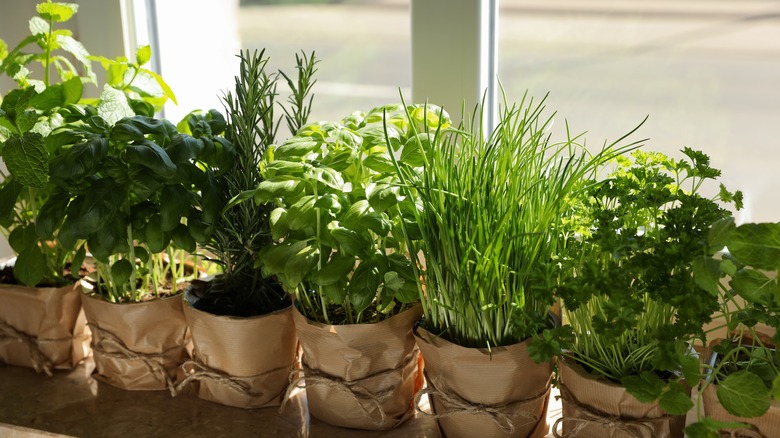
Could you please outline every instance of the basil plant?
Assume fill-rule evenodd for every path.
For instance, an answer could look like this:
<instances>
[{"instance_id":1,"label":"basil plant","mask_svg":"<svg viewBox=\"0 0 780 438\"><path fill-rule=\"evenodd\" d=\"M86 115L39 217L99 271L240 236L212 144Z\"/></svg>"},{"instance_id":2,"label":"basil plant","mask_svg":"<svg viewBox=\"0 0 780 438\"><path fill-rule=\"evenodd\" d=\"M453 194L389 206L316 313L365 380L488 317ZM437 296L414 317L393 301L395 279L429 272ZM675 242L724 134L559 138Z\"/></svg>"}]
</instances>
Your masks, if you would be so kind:
<instances>
[{"instance_id":1,"label":"basil plant","mask_svg":"<svg viewBox=\"0 0 780 438\"><path fill-rule=\"evenodd\" d=\"M51 198L60 196L61 190L53 183L49 173L50 166L57 156L61 140L51 139L51 133L69 124L83 125L93 116L114 121L126 115L133 115L137 112L151 115L157 107L174 95L159 76L152 77L152 81L144 80L148 75L142 67L152 57L148 46L140 47L134 63L121 57L111 62L114 80L107 83L98 99L84 99L85 85L97 85L88 50L66 29L55 29L55 25L69 21L78 10L78 4L47 2L37 5L38 14L29 21L30 35L11 49L0 39L0 72L16 80L17 88L0 94L0 154L8 171L0 173L0 227L17 255L13 270L16 280L26 285L60 285L76 280L84 253L78 251L74 240L67 237L60 239L47 222L37 223L39 214L48 215L55 206ZM33 66L40 66L40 74L35 76Z\"/></svg>"},{"instance_id":2,"label":"basil plant","mask_svg":"<svg viewBox=\"0 0 780 438\"><path fill-rule=\"evenodd\" d=\"M404 106L390 105L373 109L366 114L358 111L338 122L324 122L306 125L296 135L266 154L263 171L265 179L253 194L257 203L273 202L278 206L270 215L272 235L278 243L261 251L262 269L277 277L284 287L295 294L298 307L308 318L329 324L378 322L405 309L419 300L415 270L408 252L403 231L414 234L416 223L402 219L414 216L409 212L417 207L411 198L403 195L390 153L403 163L421 165L421 153L410 124L420 122L409 117ZM439 109L429 109L427 114L439 114ZM415 106L411 113L423 115ZM441 119L441 125L449 125L449 120Z\"/></svg>"}]
</instances>

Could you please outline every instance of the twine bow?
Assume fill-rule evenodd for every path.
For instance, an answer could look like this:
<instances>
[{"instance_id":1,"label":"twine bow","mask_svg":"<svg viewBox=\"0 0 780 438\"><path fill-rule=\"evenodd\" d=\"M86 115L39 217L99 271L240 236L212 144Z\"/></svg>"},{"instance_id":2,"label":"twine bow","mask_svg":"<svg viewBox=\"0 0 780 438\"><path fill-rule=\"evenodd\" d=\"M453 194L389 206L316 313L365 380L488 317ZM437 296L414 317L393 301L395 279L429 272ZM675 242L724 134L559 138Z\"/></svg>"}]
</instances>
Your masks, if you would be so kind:
<instances>
[{"instance_id":1,"label":"twine bow","mask_svg":"<svg viewBox=\"0 0 780 438\"><path fill-rule=\"evenodd\" d=\"M252 388L246 382L242 381L242 377L237 377L209 367L197 359L193 359L184 362L181 367L186 370L187 368L191 369L186 378L176 385L176 393L181 392L190 382L205 380L212 381L228 387L240 393L253 398L262 398L265 394L262 392L257 393L252 391ZM284 370L289 366L282 366L248 378L257 378Z\"/></svg>"},{"instance_id":2,"label":"twine bow","mask_svg":"<svg viewBox=\"0 0 780 438\"><path fill-rule=\"evenodd\" d=\"M559 426L566 422L575 423L574 428L570 430L566 437L573 438L577 437L579 433L589 425L600 425L607 429L612 430L620 431L626 434L632 438L640 438L651 437L655 435L655 431L652 425L653 422L666 421L674 416L668 415L652 418L631 419L602 413L577 402L565 386L561 384L559 398L566 402L568 406L573 407L579 413L580 417L561 417L554 423L552 431L555 438L564 438L558 432Z\"/></svg>"},{"instance_id":3,"label":"twine bow","mask_svg":"<svg viewBox=\"0 0 780 438\"><path fill-rule=\"evenodd\" d=\"M183 348L182 346L178 346L161 353L153 354L149 354L137 352L131 349L118 337L109 331L105 330L94 324L88 322L88 325L94 333L98 334L98 341L93 342L93 351L104 357L126 360L131 359L140 360L152 374L159 373L164 380L166 387L172 396L176 396L177 391L176 386L173 380L169 375L162 363L154 359L164 359L167 354L172 351ZM119 352L111 352L106 349L108 345Z\"/></svg>"},{"instance_id":4,"label":"twine bow","mask_svg":"<svg viewBox=\"0 0 780 438\"><path fill-rule=\"evenodd\" d=\"M539 416L527 411L514 409L516 406L541 399L547 397L550 391L549 385L539 396L497 405L490 405L475 403L464 399L451 391L437 388L432 379L428 378L428 387L421 390L415 395L415 408L418 413L438 419L455 415L467 414L484 415L489 417L504 434L512 434L516 430L511 418L517 416L525 418L530 421L521 425L532 424L539 421ZM423 411L418 405L423 395L432 395L449 407L445 413L431 413Z\"/></svg>"},{"instance_id":5,"label":"twine bow","mask_svg":"<svg viewBox=\"0 0 780 438\"><path fill-rule=\"evenodd\" d=\"M403 364L396 368L378 373L359 379L351 381L346 381L337 377L309 368L303 363L301 369L292 369L289 375L290 384L285 394L283 403L280 408L280 413L283 411L292 394L295 389L303 389L319 385L323 385L345 393L352 396L367 419L377 426L383 426L388 417L383 406L384 401L393 395L394 388L378 391L372 391L362 386L361 382L387 374L394 373L406 367L412 362L417 362L419 351L415 351ZM396 424L400 424L413 414L409 410ZM379 421L369 408L374 407L379 414Z\"/></svg>"},{"instance_id":6,"label":"twine bow","mask_svg":"<svg viewBox=\"0 0 780 438\"><path fill-rule=\"evenodd\" d=\"M35 371L39 373L43 370L50 378L53 374L52 372L54 365L44 353L40 349L38 344L39 340L35 337L18 330L3 321L0 321L0 340L4 338L15 340L24 343L28 348L32 365Z\"/></svg>"}]
</instances>

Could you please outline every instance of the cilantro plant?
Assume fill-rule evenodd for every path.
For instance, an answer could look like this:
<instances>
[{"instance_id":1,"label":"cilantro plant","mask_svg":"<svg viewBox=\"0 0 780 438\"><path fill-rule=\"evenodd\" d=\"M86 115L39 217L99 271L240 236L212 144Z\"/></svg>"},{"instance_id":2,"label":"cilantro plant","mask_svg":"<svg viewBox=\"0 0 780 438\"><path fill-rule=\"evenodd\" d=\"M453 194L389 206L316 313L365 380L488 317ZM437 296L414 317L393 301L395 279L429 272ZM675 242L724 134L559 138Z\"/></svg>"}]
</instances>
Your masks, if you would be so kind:
<instances>
[{"instance_id":1,"label":"cilantro plant","mask_svg":"<svg viewBox=\"0 0 780 438\"><path fill-rule=\"evenodd\" d=\"M412 256L422 253L425 264L419 294L423 304L426 328L464 347L488 347L517 344L549 325L549 311L554 302L555 267L568 239L563 232L575 200L585 189L594 171L611 158L633 147L612 145L592 155L570 135L559 144L550 140L551 115L546 115L544 103L525 96L522 101L511 105L504 100L495 131L483 133L481 117L464 123L455 130L427 122L412 136L417 147L420 170L398 161L398 170L408 197L419 196L419 206L404 215L417 227L405 229L405 234ZM427 121L437 115L432 112L421 119ZM412 266L423 266L422 259Z\"/></svg>"},{"instance_id":2,"label":"cilantro plant","mask_svg":"<svg viewBox=\"0 0 780 438\"><path fill-rule=\"evenodd\" d=\"M240 316L250 316L268 313L291 305L289 297L274 278L270 278L261 271L259 258L262 250L273 243L270 226L272 205L247 201L264 179L260 166L268 148L274 143L280 120L276 115L278 74L266 72L268 59L263 52L246 52L240 54L240 72L236 77L235 88L223 98L228 118L225 136L235 147L235 160L232 166L226 167L215 179L217 186L213 197L222 210L214 219L212 236L203 246L214 256L213 260L222 267L223 272L196 294L202 298L195 305L199 308L213 313ZM298 74L295 81L285 76L292 93L284 117L291 130L296 130L306 123L312 101L309 95L314 82L313 78L317 61L313 54L296 57Z\"/></svg>"},{"instance_id":3,"label":"cilantro plant","mask_svg":"<svg viewBox=\"0 0 780 438\"><path fill-rule=\"evenodd\" d=\"M256 202L265 203L273 200L277 206L270 214L272 235L280 243L265 248L260 254L264 270L278 278L287 290L294 292L299 309L311 319L330 324L376 322L396 314L418 301L416 278L403 236L404 223L402 211L410 215L415 206L411 199L402 195L391 154L398 154L401 162L419 164L420 155L414 125L419 124L426 113L433 116L439 113L436 107L389 105L371 110L366 114L357 111L339 122L323 122L306 125L294 136L268 154L263 171L265 178L254 194ZM428 120L445 129L450 125L448 116Z\"/></svg>"},{"instance_id":4,"label":"cilantro plant","mask_svg":"<svg viewBox=\"0 0 780 438\"><path fill-rule=\"evenodd\" d=\"M717 178L721 172L709 166L709 158L701 152L684 148L684 159L674 160L660 153L634 152L632 158L618 157L615 172L605 180L591 184L578 211L579 239L571 243L558 293L563 298L569 326L557 330L565 335L561 343L567 348L561 353L595 375L623 384L629 392L642 402L660 400L661 408L672 414L683 414L693 406L681 380L694 384L700 380L699 359L690 353L690 341L706 338L702 327L719 307L718 294L712 291L705 277L695 272L711 268L711 256L723 247L708 240L709 229L720 220L732 215L717 202L733 203L737 209L741 208L742 196L740 192L732 193L720 184L720 193L711 200L701 195L704 184ZM551 345L554 337L542 336L536 348L554 350L562 344Z\"/></svg>"}]
</instances>

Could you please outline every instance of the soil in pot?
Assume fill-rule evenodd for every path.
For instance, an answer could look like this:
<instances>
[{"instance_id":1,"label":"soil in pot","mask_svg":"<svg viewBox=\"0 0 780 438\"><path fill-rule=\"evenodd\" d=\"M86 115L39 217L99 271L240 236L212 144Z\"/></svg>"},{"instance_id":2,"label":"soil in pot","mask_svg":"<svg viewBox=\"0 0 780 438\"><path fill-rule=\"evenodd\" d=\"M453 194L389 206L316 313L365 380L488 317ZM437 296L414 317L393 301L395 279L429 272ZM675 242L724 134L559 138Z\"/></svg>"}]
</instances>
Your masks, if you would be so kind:
<instances>
[{"instance_id":1,"label":"soil in pot","mask_svg":"<svg viewBox=\"0 0 780 438\"><path fill-rule=\"evenodd\" d=\"M389 430L397 427L414 415L413 396L421 385L419 351L415 344L412 329L422 312L419 305L379 322L368 324L327 325L308 319L295 309L294 319L302 350L302 376L292 385L306 388L309 411L315 418L335 426L359 429L378 430Z\"/></svg>"},{"instance_id":2,"label":"soil in pot","mask_svg":"<svg viewBox=\"0 0 780 438\"><path fill-rule=\"evenodd\" d=\"M554 426L556 436L584 438L682 438L685 425L685 415L672 416L663 411L657 403L642 403L634 397L621 385L592 375L580 365L569 359L561 359L559 363L560 388L563 410L563 416Z\"/></svg>"},{"instance_id":3,"label":"soil in pot","mask_svg":"<svg viewBox=\"0 0 780 438\"><path fill-rule=\"evenodd\" d=\"M487 349L462 347L435 335L420 327L414 332L425 362L425 375L428 387L420 393L430 397L431 409L446 437L544 437L548 430L546 415L552 375L553 362L535 363L528 354L529 340L513 345Z\"/></svg>"}]
</instances>

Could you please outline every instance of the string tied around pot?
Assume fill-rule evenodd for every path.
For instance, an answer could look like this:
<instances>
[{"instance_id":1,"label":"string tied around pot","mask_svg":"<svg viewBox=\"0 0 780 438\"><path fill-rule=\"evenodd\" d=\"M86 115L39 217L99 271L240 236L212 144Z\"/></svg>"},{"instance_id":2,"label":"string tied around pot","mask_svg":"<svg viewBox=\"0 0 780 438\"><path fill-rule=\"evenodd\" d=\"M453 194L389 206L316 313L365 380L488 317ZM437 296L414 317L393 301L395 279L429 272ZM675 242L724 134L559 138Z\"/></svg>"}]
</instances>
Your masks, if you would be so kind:
<instances>
[{"instance_id":1,"label":"string tied around pot","mask_svg":"<svg viewBox=\"0 0 780 438\"><path fill-rule=\"evenodd\" d=\"M547 386L543 392L536 396L503 404L491 405L477 403L467 400L435 383L429 376L426 388L421 389L415 396L415 410L421 414L438 419L455 415L471 414L488 416L503 433L510 435L519 427L529 424L534 424L541 420L539 416L522 409L517 409L522 405L535 402L542 399L546 399L549 395L551 387ZM426 395L432 395L446 405L447 411L440 413L424 412L419 406L421 398ZM517 426L512 422L512 417L524 417L528 422Z\"/></svg>"},{"instance_id":2,"label":"string tied around pot","mask_svg":"<svg viewBox=\"0 0 780 438\"><path fill-rule=\"evenodd\" d=\"M295 390L321 385L335 389L349 395L357 404L365 418L375 425L380 427L386 424L387 416L383 404L387 399L392 397L395 392L393 387L379 391L373 391L365 387L362 383L371 379L375 379L385 375L397 373L411 364L418 361L419 350L415 350L402 364L395 368L376 373L359 379L348 381L308 367L304 362L301 369L293 369L289 376L290 383L285 394L284 399L279 411L281 413ZM408 410L403 417L397 420L395 424L401 424L413 415L413 410ZM371 407L379 414L379 418L371 412Z\"/></svg>"},{"instance_id":3,"label":"string tied around pot","mask_svg":"<svg viewBox=\"0 0 780 438\"><path fill-rule=\"evenodd\" d=\"M103 357L124 360L140 360L151 373L161 375L171 396L175 396L177 392L175 383L161 362L168 355L173 351L182 349L182 346L177 346L164 352L151 354L138 352L131 349L117 336L108 330L104 329L93 323L87 323L93 333L93 351L98 355Z\"/></svg>"},{"instance_id":4,"label":"string tied around pot","mask_svg":"<svg viewBox=\"0 0 780 438\"><path fill-rule=\"evenodd\" d=\"M277 373L283 372L289 369L287 365L270 370L253 376L241 377L233 376L219 370L209 367L196 358L184 362L180 368L185 372L186 377L176 385L176 394L180 393L186 386L195 381L199 381L208 380L230 388L235 391L244 395L254 398L263 398L267 396L264 392L254 392L249 384L242 380L253 379ZM278 397L281 393L273 395ZM270 397L271 400L275 397Z\"/></svg>"},{"instance_id":5,"label":"string tied around pot","mask_svg":"<svg viewBox=\"0 0 780 438\"><path fill-rule=\"evenodd\" d=\"M560 384L560 395L556 397L562 400L577 411L579 417L562 417L557 419L553 426L552 430L554 438L565 438L557 430L565 423L571 423L575 426L567 433L566 438L574 438L589 425L598 425L608 430L620 431L632 438L648 438L656 435L652 423L666 421L675 416L667 415L651 418L641 418L637 419L620 417L603 413L577 402L565 385Z\"/></svg>"},{"instance_id":6,"label":"string tied around pot","mask_svg":"<svg viewBox=\"0 0 780 438\"><path fill-rule=\"evenodd\" d=\"M3 321L0 321L0 340L4 339L11 339L25 344L29 351L31 362L34 370L39 373L43 370L49 377L53 376L53 371L54 365L49 359L41 350L38 343L42 340L16 329L12 326ZM53 341L60 341L58 340L50 340Z\"/></svg>"}]
</instances>

